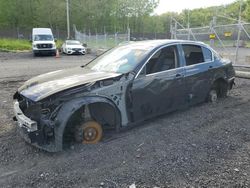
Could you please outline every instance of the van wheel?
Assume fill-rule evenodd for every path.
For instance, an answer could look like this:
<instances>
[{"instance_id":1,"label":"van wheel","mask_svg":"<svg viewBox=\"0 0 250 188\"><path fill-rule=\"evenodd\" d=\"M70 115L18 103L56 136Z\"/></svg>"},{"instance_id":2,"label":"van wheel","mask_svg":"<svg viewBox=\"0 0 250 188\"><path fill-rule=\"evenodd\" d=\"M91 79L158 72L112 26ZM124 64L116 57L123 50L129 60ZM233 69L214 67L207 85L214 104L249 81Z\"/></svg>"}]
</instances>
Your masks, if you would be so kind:
<instances>
[{"instance_id":1,"label":"van wheel","mask_svg":"<svg viewBox=\"0 0 250 188\"><path fill-rule=\"evenodd\" d=\"M216 103L218 99L218 97L217 90L213 88L213 89L210 90L208 97L208 101L212 103Z\"/></svg>"},{"instance_id":2,"label":"van wheel","mask_svg":"<svg viewBox=\"0 0 250 188\"><path fill-rule=\"evenodd\" d=\"M99 142L102 138L103 130L102 132L102 127L98 122L94 121L87 121L81 125L76 127L75 132L75 140L84 144L95 144Z\"/></svg>"}]
</instances>

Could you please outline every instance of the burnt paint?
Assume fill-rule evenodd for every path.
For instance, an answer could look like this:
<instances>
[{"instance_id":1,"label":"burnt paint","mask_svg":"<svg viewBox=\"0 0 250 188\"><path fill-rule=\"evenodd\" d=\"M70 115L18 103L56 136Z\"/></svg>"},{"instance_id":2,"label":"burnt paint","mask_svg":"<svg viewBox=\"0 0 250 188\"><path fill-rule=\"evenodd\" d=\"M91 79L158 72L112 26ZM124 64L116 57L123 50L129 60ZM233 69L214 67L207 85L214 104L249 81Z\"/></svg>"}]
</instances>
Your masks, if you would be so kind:
<instances>
[{"instance_id":1,"label":"burnt paint","mask_svg":"<svg viewBox=\"0 0 250 188\"><path fill-rule=\"evenodd\" d=\"M177 109L185 104L184 80L183 78L184 72L184 68L180 68L149 75L144 75L140 76L134 80L132 88L132 104L134 121L138 121L152 117L161 114L172 111Z\"/></svg>"},{"instance_id":2,"label":"burnt paint","mask_svg":"<svg viewBox=\"0 0 250 188\"><path fill-rule=\"evenodd\" d=\"M119 111L113 102L108 99L103 97L93 96L87 96L89 97L81 98L77 98L67 102L64 105L60 110L56 118L55 125L55 143L54 143L58 151L62 150L63 146L63 134L68 121L72 114L81 108L82 106L99 102L108 104L112 107L114 108L116 119L118 120L117 123L117 129L119 129L121 120L120 121L121 114L119 114Z\"/></svg>"},{"instance_id":3,"label":"burnt paint","mask_svg":"<svg viewBox=\"0 0 250 188\"><path fill-rule=\"evenodd\" d=\"M79 86L86 84L119 76L120 75L122 74L117 73L99 72L84 68L80 67L77 67L77 68L62 70L57 71L41 75L33 78L25 82L23 86L19 88L18 92L28 98L34 101L39 101L45 98L61 91Z\"/></svg>"}]
</instances>

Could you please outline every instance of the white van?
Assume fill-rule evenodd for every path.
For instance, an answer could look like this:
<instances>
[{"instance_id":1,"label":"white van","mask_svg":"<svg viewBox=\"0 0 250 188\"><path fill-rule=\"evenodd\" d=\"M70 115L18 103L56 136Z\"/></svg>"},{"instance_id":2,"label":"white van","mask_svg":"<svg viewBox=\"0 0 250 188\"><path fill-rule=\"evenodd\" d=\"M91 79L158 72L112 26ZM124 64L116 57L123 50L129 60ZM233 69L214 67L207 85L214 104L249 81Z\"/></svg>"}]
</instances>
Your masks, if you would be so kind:
<instances>
[{"instance_id":1,"label":"white van","mask_svg":"<svg viewBox=\"0 0 250 188\"><path fill-rule=\"evenodd\" d=\"M54 38L52 32L50 28L33 28L32 33L32 49L34 56L35 56L39 54L49 54L56 55L56 46Z\"/></svg>"}]
</instances>

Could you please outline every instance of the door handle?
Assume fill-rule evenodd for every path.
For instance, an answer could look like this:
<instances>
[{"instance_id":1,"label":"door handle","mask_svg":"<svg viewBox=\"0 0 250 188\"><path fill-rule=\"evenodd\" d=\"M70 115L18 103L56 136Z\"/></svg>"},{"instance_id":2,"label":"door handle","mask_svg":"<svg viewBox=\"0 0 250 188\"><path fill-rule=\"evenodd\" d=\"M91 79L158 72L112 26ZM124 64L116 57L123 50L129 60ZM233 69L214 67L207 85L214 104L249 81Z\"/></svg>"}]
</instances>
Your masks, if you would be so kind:
<instances>
[{"instance_id":1,"label":"door handle","mask_svg":"<svg viewBox=\"0 0 250 188\"><path fill-rule=\"evenodd\" d=\"M178 74L176 74L177 79L178 78L182 76L179 72Z\"/></svg>"},{"instance_id":2,"label":"door handle","mask_svg":"<svg viewBox=\"0 0 250 188\"><path fill-rule=\"evenodd\" d=\"M209 69L212 69L214 67L211 65L210 64Z\"/></svg>"}]
</instances>

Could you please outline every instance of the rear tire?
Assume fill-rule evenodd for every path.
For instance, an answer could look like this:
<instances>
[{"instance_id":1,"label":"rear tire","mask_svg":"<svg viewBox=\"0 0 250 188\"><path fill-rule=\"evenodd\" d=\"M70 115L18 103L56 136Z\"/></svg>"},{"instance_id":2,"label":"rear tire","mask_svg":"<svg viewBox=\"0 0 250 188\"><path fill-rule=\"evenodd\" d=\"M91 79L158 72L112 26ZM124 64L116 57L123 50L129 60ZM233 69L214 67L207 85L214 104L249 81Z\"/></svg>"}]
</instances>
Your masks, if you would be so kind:
<instances>
[{"instance_id":1,"label":"rear tire","mask_svg":"<svg viewBox=\"0 0 250 188\"><path fill-rule=\"evenodd\" d=\"M228 95L228 85L225 81L219 80L215 82L214 83L208 94L208 101L214 103L216 103L218 100L218 98L226 98Z\"/></svg>"},{"instance_id":2,"label":"rear tire","mask_svg":"<svg viewBox=\"0 0 250 188\"><path fill-rule=\"evenodd\" d=\"M209 93L208 97L208 101L212 103L216 103L218 101L218 97L217 90L213 88L212 88Z\"/></svg>"},{"instance_id":3,"label":"rear tire","mask_svg":"<svg viewBox=\"0 0 250 188\"><path fill-rule=\"evenodd\" d=\"M228 95L229 89L228 88L228 84L221 82L223 83L219 83L218 92L218 97L221 98L226 98Z\"/></svg>"}]
</instances>

